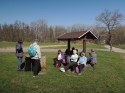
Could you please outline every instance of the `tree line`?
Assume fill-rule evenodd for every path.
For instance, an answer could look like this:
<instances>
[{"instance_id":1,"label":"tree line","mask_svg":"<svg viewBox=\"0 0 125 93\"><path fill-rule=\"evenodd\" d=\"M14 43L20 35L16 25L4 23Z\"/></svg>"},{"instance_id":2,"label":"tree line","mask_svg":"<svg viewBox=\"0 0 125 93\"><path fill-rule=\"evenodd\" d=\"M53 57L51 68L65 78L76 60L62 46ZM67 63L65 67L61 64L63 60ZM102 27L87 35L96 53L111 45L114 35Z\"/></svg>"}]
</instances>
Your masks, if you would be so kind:
<instances>
[{"instance_id":1,"label":"tree line","mask_svg":"<svg viewBox=\"0 0 125 93\"><path fill-rule=\"evenodd\" d=\"M0 24L0 41L5 41L14 42L19 40L28 41L26 42L32 41L36 38L39 39L40 42L53 42L57 41L57 39L59 36L65 34L63 33L71 32L80 31L84 31L84 26L80 25L73 25L72 27L56 26L48 26L47 22L46 21L42 19L43 20L39 19L41 20L37 20L36 22L31 22L30 25L23 22L17 21L15 23L11 24Z\"/></svg>"},{"instance_id":2,"label":"tree line","mask_svg":"<svg viewBox=\"0 0 125 93\"><path fill-rule=\"evenodd\" d=\"M59 26L48 26L46 20L42 19L40 19L34 22L32 22L29 24L23 23L25 22L16 21L12 24L0 24L0 41L8 41L15 42L19 40L28 41L33 41L34 38L38 38L40 42L55 42L59 36L64 34L65 33L70 32L83 31L87 31L89 30L93 32L98 38L98 40L96 40L96 43L105 43L110 45L115 44L125 44L125 25L120 25L120 22L124 20L124 16L118 11L112 12L108 10L106 10L103 12L98 16L96 18L97 21L103 23L104 25L97 24L95 25L88 26L86 25L76 24L69 27Z\"/></svg>"},{"instance_id":3,"label":"tree line","mask_svg":"<svg viewBox=\"0 0 125 93\"><path fill-rule=\"evenodd\" d=\"M63 27L59 26L51 27L53 26L48 27L47 23L46 23L42 20L40 20L36 22L32 22L29 26L29 24L25 24L24 22L17 21L13 24L0 24L0 41L9 41L14 42L19 40L28 41L28 42L33 40L33 39L37 38L42 42L55 41L57 37L58 36L66 32L66 29Z\"/></svg>"}]
</instances>

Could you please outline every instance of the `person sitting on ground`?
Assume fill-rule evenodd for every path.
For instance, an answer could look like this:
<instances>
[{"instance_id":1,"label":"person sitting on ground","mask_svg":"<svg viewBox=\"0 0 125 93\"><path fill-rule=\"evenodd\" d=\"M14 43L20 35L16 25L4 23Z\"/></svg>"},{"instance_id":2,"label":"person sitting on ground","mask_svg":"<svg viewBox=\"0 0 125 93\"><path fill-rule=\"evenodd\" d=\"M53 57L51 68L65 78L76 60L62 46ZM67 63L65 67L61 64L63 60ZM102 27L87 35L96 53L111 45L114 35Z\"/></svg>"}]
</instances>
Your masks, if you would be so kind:
<instances>
[{"instance_id":1,"label":"person sitting on ground","mask_svg":"<svg viewBox=\"0 0 125 93\"><path fill-rule=\"evenodd\" d=\"M91 49L91 52L89 53L89 57L87 61L87 64L90 64L93 68L94 69L96 68L94 66L97 62L97 57L95 52L94 49Z\"/></svg>"},{"instance_id":2,"label":"person sitting on ground","mask_svg":"<svg viewBox=\"0 0 125 93\"><path fill-rule=\"evenodd\" d=\"M77 54L77 50L74 49L73 51L73 55L70 57L71 61L68 65L64 66L64 68L60 68L60 71L65 72L66 71L71 67L73 67L73 71L74 71L77 65L78 55Z\"/></svg>"},{"instance_id":3,"label":"person sitting on ground","mask_svg":"<svg viewBox=\"0 0 125 93\"><path fill-rule=\"evenodd\" d=\"M62 65L65 61L65 57L61 50L58 50L57 56L56 57L56 61L55 59L54 64L55 66L57 61L58 63L59 68L60 67L62 62Z\"/></svg>"},{"instance_id":4,"label":"person sitting on ground","mask_svg":"<svg viewBox=\"0 0 125 93\"><path fill-rule=\"evenodd\" d=\"M78 75L81 75L82 70L84 69L86 65L87 59L85 56L85 53L83 52L81 52L78 62L78 65L79 71Z\"/></svg>"},{"instance_id":5,"label":"person sitting on ground","mask_svg":"<svg viewBox=\"0 0 125 93\"><path fill-rule=\"evenodd\" d=\"M74 47L73 46L71 52L70 50L70 55L73 55L73 50L76 48Z\"/></svg>"},{"instance_id":6,"label":"person sitting on ground","mask_svg":"<svg viewBox=\"0 0 125 93\"><path fill-rule=\"evenodd\" d=\"M70 50L68 49L66 49L65 54L67 56L71 55L70 54Z\"/></svg>"},{"instance_id":7,"label":"person sitting on ground","mask_svg":"<svg viewBox=\"0 0 125 93\"><path fill-rule=\"evenodd\" d=\"M66 49L65 54L65 62L68 64L70 61L70 57L71 57L70 53L70 49Z\"/></svg>"},{"instance_id":8,"label":"person sitting on ground","mask_svg":"<svg viewBox=\"0 0 125 93\"><path fill-rule=\"evenodd\" d=\"M78 49L76 49L77 53L78 55Z\"/></svg>"}]
</instances>

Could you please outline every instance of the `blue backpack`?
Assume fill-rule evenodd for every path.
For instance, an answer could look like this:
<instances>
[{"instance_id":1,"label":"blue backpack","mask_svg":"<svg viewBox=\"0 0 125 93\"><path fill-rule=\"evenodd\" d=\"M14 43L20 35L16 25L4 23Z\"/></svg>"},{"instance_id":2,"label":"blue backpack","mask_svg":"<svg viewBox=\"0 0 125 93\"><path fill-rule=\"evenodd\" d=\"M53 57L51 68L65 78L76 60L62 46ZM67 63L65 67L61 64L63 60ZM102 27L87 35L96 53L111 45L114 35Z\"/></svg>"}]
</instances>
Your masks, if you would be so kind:
<instances>
[{"instance_id":1,"label":"blue backpack","mask_svg":"<svg viewBox=\"0 0 125 93\"><path fill-rule=\"evenodd\" d=\"M36 54L37 53L34 45L32 43L28 48L28 55L29 53L30 57L34 57Z\"/></svg>"}]
</instances>

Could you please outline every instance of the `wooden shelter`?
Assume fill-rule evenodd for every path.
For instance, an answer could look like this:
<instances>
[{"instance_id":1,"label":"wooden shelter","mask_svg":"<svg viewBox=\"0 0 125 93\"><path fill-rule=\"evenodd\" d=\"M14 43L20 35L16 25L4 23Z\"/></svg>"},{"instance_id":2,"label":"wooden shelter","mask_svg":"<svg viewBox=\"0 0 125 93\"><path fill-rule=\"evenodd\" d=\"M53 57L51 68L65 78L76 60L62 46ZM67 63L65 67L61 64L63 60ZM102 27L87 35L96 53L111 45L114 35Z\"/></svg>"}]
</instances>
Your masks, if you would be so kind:
<instances>
[{"instance_id":1,"label":"wooden shelter","mask_svg":"<svg viewBox=\"0 0 125 93\"><path fill-rule=\"evenodd\" d=\"M81 32L72 32L66 33L57 38L58 40L63 41L68 41L68 46L67 46L70 51L70 41L81 40L83 40L83 50L86 54L86 41L89 40L94 40L98 38L90 31L83 31Z\"/></svg>"}]
</instances>

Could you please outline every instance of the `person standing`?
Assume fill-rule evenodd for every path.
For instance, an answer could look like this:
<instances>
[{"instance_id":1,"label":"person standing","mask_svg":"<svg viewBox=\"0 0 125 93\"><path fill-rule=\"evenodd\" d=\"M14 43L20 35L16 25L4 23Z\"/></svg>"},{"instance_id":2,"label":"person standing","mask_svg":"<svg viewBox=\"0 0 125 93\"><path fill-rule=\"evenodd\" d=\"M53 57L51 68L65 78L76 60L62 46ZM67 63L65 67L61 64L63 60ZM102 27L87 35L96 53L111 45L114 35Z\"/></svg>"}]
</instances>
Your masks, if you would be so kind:
<instances>
[{"instance_id":1,"label":"person standing","mask_svg":"<svg viewBox=\"0 0 125 93\"><path fill-rule=\"evenodd\" d=\"M38 39L35 39L33 44L30 45L34 46L34 48L36 52L35 56L32 56L31 59L33 72L33 77L37 77L40 70L41 70L40 61L41 57L41 53L40 46L38 44Z\"/></svg>"},{"instance_id":2,"label":"person standing","mask_svg":"<svg viewBox=\"0 0 125 93\"><path fill-rule=\"evenodd\" d=\"M20 40L19 40L16 45L16 54L18 61L18 71L21 71L21 67L23 56L24 52L23 51L22 44L24 43Z\"/></svg>"}]
</instances>

